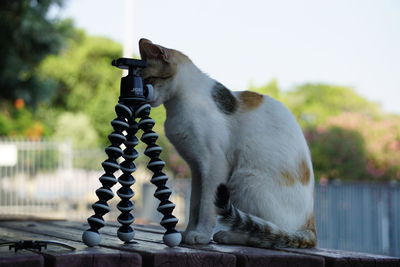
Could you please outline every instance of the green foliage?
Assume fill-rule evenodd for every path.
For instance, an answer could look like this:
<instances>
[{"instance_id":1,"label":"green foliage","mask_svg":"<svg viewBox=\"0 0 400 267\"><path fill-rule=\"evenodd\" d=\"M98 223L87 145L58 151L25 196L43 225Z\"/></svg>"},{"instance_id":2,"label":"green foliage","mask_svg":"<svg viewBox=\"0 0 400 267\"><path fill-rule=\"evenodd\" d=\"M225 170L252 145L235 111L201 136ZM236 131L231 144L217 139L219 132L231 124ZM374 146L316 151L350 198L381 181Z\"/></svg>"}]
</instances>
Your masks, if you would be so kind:
<instances>
[{"instance_id":1,"label":"green foliage","mask_svg":"<svg viewBox=\"0 0 400 267\"><path fill-rule=\"evenodd\" d=\"M309 83L297 86L288 91L282 91L279 87L277 80L273 80L264 86L258 87L251 86L249 90L268 95L284 103L296 117L299 122L304 128L317 126L324 122L329 118L340 114L344 112L355 112L375 117L379 117L381 113L379 105L364 98L356 93L352 88L341 86L318 83L313 84Z\"/></svg>"},{"instance_id":2,"label":"green foliage","mask_svg":"<svg viewBox=\"0 0 400 267\"><path fill-rule=\"evenodd\" d=\"M0 1L0 59L0 100L14 100L21 97L29 105L34 105L47 97L52 89L52 84L48 84L41 81L37 75L36 68L43 58L49 54L53 53L57 53L64 43L66 37L71 34L72 25L71 21L61 21L49 18L48 13L49 9L55 5L61 6L64 0L48 0L44 1L24 0L17 1Z\"/></svg>"},{"instance_id":3,"label":"green foliage","mask_svg":"<svg viewBox=\"0 0 400 267\"><path fill-rule=\"evenodd\" d=\"M344 130L356 132L361 136L365 144L365 157L366 161L363 169L366 173L366 177L370 179L381 180L388 180L395 179L400 180L400 116L390 115L383 117L373 117L358 113L343 113L339 115L328 119L324 127L339 127ZM357 160L352 157L347 160L352 161ZM343 138L341 142L347 142Z\"/></svg>"},{"instance_id":4,"label":"green foliage","mask_svg":"<svg viewBox=\"0 0 400 267\"><path fill-rule=\"evenodd\" d=\"M88 116L98 136L102 137L101 144L105 145L107 142L107 136L111 130L110 122L115 116L114 107L118 100L119 92L119 83L121 75L121 71L111 66L112 59L118 58L121 53L121 46L117 43L105 38L87 36L82 32L77 32L74 38L70 40L67 48L63 50L61 54L50 56L43 61L39 68L40 76L43 80L57 84L57 92L50 101L59 109L64 109L75 112L82 112Z\"/></svg>"},{"instance_id":5,"label":"green foliage","mask_svg":"<svg viewBox=\"0 0 400 267\"><path fill-rule=\"evenodd\" d=\"M15 108L9 104L3 103L0 107L0 135L15 136L26 136L31 139L35 140L40 138L46 131L45 127L38 119L34 117L33 113L29 110L23 107Z\"/></svg>"},{"instance_id":6,"label":"green foliage","mask_svg":"<svg viewBox=\"0 0 400 267\"><path fill-rule=\"evenodd\" d=\"M322 177L330 179L363 180L370 178L365 168L367 164L366 155L366 150L363 137L356 131L348 130L338 127L331 127L325 129L317 128L309 129L306 134L312 155L314 168L316 177Z\"/></svg>"},{"instance_id":7,"label":"green foliage","mask_svg":"<svg viewBox=\"0 0 400 267\"><path fill-rule=\"evenodd\" d=\"M82 149L94 147L98 146L98 134L95 130L91 124L89 117L85 114L81 113L75 113L65 112L60 115L57 122L55 132L53 137L57 140L62 140L71 139L74 149Z\"/></svg>"},{"instance_id":8,"label":"green foliage","mask_svg":"<svg viewBox=\"0 0 400 267\"><path fill-rule=\"evenodd\" d=\"M285 101L288 106L297 118L302 126L305 127L315 126L326 121L329 117L338 115L344 112L356 112L373 116L377 116L380 112L377 104L369 101L355 93L350 87L322 84L304 84L306 85L301 85L286 94Z\"/></svg>"}]
</instances>

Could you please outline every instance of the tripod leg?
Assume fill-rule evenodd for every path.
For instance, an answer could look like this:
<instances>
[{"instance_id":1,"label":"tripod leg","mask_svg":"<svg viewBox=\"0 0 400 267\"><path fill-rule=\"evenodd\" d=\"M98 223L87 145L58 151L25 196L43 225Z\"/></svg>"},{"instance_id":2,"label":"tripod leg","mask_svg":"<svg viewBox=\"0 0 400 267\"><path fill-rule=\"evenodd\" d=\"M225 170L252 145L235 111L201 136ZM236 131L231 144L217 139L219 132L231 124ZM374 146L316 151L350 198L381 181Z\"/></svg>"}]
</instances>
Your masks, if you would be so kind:
<instances>
[{"instance_id":1,"label":"tripod leg","mask_svg":"<svg viewBox=\"0 0 400 267\"><path fill-rule=\"evenodd\" d=\"M128 120L129 126L127 132L125 144L126 148L124 149L122 157L126 160L120 164L120 168L123 173L118 179L118 181L122 187L117 191L117 195L120 197L121 201L117 204L117 208L122 212L118 218L118 222L122 225L118 230L117 234L120 240L127 242L133 239L134 235L134 231L130 225L134 220L134 216L130 213L134 208L134 203L130 200L134 195L134 191L130 188L135 182L135 178L130 174L135 171L136 167L133 161L138 157L138 153L134 148L139 142L135 135L138 130L138 123L134 119L136 118L132 117Z\"/></svg>"},{"instance_id":2,"label":"tripod leg","mask_svg":"<svg viewBox=\"0 0 400 267\"><path fill-rule=\"evenodd\" d=\"M126 142L126 138L123 133L124 130L128 129L129 125L126 119L132 117L132 112L127 106L120 104L116 104L115 109L118 117L112 121L111 124L114 130L108 137L111 143L112 144L105 149L108 159L101 164L105 172L99 179L102 185L103 186L96 190L96 195L98 196L99 200L91 206L96 214L88 218L88 222L91 228L84 232L82 238L84 243L89 246L95 246L99 244L101 240L101 237L98 230L105 226L103 216L111 210L107 203L114 195L111 189L111 187L117 183L117 179L115 178L114 174L120 167L117 160L123 153L122 149L119 147L122 143Z\"/></svg>"},{"instance_id":3,"label":"tripod leg","mask_svg":"<svg viewBox=\"0 0 400 267\"><path fill-rule=\"evenodd\" d=\"M137 126L144 132L140 140L147 144L144 154L150 158L150 161L147 166L154 174L151 180L152 183L157 186L154 196L160 200L160 203L157 210L164 215L160 223L166 230L163 239L164 243L170 247L176 246L180 244L182 237L180 233L175 230L175 227L178 221L176 217L172 215L173 209L175 208L175 204L168 200L172 192L166 185L168 178L166 174L161 171L165 165L165 162L158 158L162 150L162 148L155 143L158 138L158 134L151 130L156 122L148 116L150 113L151 108L149 104L144 104L135 111L135 116L141 118Z\"/></svg>"}]
</instances>

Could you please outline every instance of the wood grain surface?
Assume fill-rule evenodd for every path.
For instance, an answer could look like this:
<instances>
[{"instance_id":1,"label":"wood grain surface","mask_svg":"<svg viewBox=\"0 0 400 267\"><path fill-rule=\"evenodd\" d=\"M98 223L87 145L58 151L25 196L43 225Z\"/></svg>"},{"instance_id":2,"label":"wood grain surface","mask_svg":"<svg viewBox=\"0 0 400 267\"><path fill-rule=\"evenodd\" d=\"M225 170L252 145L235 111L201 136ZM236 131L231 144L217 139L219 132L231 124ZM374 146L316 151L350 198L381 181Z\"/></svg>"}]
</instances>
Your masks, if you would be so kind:
<instances>
[{"instance_id":1,"label":"wood grain surface","mask_svg":"<svg viewBox=\"0 0 400 267\"><path fill-rule=\"evenodd\" d=\"M314 249L283 249L277 250L238 246L220 245L212 242L208 245L198 246L181 245L175 248L170 248L164 245L162 241L163 229L157 226L135 225L135 238L133 242L123 243L117 238L116 233L119 225L115 223L110 223L105 227L101 229L102 239L100 246L92 248L86 246L81 242L82 232L88 228L88 224L81 222L38 220L30 219L28 220L8 220L0 221L0 242L26 240L53 240L66 243L76 248L74 251L65 248L52 245L48 245L47 249L41 251L33 250L9 251L7 247L0 247L0 267L15 267L25 266L30 267L43 266L72 267L77 266L110 267L119 266L123 267L134 266L174 266L178 267L203 266L234 266L243 267L260 266L283 267L296 266L319 267L365 266L400 267L400 259L386 256L318 248Z\"/></svg>"}]
</instances>

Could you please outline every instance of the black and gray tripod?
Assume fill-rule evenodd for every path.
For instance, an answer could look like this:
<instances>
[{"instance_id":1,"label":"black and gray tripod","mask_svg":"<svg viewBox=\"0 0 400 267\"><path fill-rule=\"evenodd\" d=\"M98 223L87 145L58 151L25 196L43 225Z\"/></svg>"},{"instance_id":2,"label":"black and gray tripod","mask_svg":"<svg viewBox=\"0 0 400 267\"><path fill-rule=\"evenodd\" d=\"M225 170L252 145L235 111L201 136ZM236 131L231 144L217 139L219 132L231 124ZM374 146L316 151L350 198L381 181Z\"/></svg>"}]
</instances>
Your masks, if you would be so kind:
<instances>
[{"instance_id":1,"label":"black and gray tripod","mask_svg":"<svg viewBox=\"0 0 400 267\"><path fill-rule=\"evenodd\" d=\"M105 149L108 159L101 164L105 172L99 179L102 185L96 192L99 200L91 206L96 214L88 218L90 228L83 233L83 242L89 246L95 246L99 244L101 239L99 229L105 226L103 216L111 210L107 203L114 195L110 188L118 182L122 187L116 192L121 200L116 206L121 213L117 219L121 226L117 232L119 239L128 243L134 236L134 229L130 226L135 220L131 212L134 208L134 204L130 199L134 196L134 192L130 187L136 182L131 174L137 169L133 161L139 156L135 148L139 141L136 134L140 128L143 132L140 140L148 145L143 153L150 158L147 168L154 172L151 182L157 186L154 196L159 199L160 203L157 210L164 215L160 223L166 230L163 239L165 244L171 247L179 245L182 238L180 233L175 230L178 219L171 214L175 206L169 199L172 192L166 185L168 176L161 171L166 163L159 158L162 148L155 143L159 136L152 129L156 122L149 117L151 107L147 102L153 96L153 88L149 85L144 86L139 70L146 67L146 61L126 58L120 58L113 61L112 65L122 69L128 69L128 75L121 78L120 97L115 109L117 116L111 123L114 131L107 136L112 144ZM117 179L113 173L120 169L122 173ZM120 163L116 160L121 157L125 160ZM122 143L126 147L123 151L121 147Z\"/></svg>"}]
</instances>

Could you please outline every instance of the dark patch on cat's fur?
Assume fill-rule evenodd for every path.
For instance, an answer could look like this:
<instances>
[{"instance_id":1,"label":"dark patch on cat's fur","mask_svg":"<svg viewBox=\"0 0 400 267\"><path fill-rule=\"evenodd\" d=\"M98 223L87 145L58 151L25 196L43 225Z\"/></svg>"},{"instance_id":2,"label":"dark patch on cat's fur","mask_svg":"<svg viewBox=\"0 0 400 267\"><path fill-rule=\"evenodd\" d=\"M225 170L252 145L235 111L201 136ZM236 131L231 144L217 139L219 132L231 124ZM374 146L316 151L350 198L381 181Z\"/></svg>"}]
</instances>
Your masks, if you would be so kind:
<instances>
[{"instance_id":1,"label":"dark patch on cat's fur","mask_svg":"<svg viewBox=\"0 0 400 267\"><path fill-rule=\"evenodd\" d=\"M212 96L214 101L219 109L224 113L229 115L230 114L234 113L237 109L238 105L237 100L235 97L225 86L218 82L216 82L213 88L212 92Z\"/></svg>"},{"instance_id":2,"label":"dark patch on cat's fur","mask_svg":"<svg viewBox=\"0 0 400 267\"><path fill-rule=\"evenodd\" d=\"M219 212L223 212L225 216L227 216L232 212L231 209L229 201L230 201L230 193L228 187L224 184L220 184L217 189L214 203L216 207L221 211Z\"/></svg>"}]
</instances>

